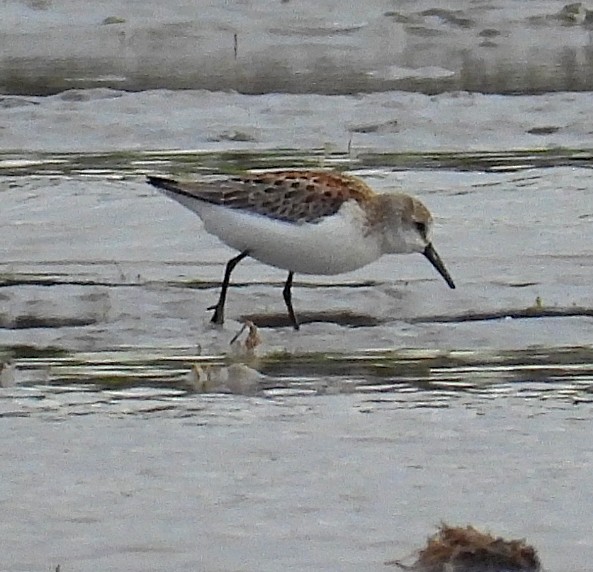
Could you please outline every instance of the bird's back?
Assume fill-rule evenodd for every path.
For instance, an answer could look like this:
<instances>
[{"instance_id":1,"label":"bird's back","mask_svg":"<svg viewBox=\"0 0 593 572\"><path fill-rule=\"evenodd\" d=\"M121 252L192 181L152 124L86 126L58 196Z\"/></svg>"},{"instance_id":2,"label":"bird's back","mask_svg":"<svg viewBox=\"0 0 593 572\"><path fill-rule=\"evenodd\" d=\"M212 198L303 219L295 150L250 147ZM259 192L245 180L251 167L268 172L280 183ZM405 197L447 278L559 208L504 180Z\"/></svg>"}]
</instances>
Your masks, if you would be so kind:
<instances>
[{"instance_id":1,"label":"bird's back","mask_svg":"<svg viewBox=\"0 0 593 572\"><path fill-rule=\"evenodd\" d=\"M289 223L313 223L336 213L344 203L351 200L363 202L376 195L364 182L355 177L335 172L323 171L306 171L293 170L258 173L250 173L215 181L185 182L153 176L148 177L149 183L200 215L198 201L259 215Z\"/></svg>"}]
</instances>

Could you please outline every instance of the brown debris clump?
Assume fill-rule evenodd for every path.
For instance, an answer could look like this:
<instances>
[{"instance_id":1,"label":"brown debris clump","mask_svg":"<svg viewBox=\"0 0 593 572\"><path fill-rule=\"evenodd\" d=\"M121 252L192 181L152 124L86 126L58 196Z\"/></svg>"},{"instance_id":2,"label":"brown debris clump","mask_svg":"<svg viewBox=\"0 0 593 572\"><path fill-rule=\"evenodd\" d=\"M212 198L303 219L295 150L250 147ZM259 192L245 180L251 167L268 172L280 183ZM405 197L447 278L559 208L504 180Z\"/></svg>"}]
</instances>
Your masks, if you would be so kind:
<instances>
[{"instance_id":1,"label":"brown debris clump","mask_svg":"<svg viewBox=\"0 0 593 572\"><path fill-rule=\"evenodd\" d=\"M436 534L429 538L426 547L418 552L418 558L412 566L406 566L397 561L393 562L402 568L417 572L538 572L542 569L536 550L523 540L505 540L500 537L496 538L490 534L481 532L469 525L465 527L452 527L443 523Z\"/></svg>"}]
</instances>

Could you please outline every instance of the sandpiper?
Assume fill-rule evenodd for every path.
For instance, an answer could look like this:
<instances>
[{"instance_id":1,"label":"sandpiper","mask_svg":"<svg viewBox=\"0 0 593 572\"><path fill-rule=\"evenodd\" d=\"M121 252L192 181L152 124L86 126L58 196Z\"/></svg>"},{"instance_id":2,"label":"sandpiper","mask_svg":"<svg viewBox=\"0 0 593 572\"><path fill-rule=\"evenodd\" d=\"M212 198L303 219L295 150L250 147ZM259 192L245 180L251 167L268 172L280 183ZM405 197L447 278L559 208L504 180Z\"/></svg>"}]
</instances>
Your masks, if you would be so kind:
<instances>
[{"instance_id":1,"label":"sandpiper","mask_svg":"<svg viewBox=\"0 0 593 572\"><path fill-rule=\"evenodd\" d=\"M212 182L184 182L156 176L148 176L149 183L200 216L207 231L240 253L227 263L218 302L208 309L215 310L211 321L216 324L223 324L225 301L232 271L239 262L248 256L266 264L289 271L282 293L291 323L297 331L299 324L293 308L291 291L294 273L333 275L356 270L387 254L421 253L427 258L452 289L456 286L431 242L432 215L418 199L403 193L378 194L359 178L338 172L310 170L290 170L250 173Z\"/></svg>"}]
</instances>

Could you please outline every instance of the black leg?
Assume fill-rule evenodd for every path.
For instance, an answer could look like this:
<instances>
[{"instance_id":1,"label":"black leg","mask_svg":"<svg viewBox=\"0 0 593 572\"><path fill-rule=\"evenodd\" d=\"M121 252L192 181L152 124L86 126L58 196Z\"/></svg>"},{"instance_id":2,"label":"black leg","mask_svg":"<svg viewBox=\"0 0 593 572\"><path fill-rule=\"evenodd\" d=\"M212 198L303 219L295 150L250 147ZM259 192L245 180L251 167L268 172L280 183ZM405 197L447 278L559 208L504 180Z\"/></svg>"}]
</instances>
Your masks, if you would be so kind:
<instances>
[{"instance_id":1,"label":"black leg","mask_svg":"<svg viewBox=\"0 0 593 572\"><path fill-rule=\"evenodd\" d=\"M299 330L300 327L295 314L292 304L292 299L291 290L293 279L294 272L290 271L287 278L283 291L283 295L284 299L288 312L290 320L295 330Z\"/></svg>"},{"instance_id":2,"label":"black leg","mask_svg":"<svg viewBox=\"0 0 593 572\"><path fill-rule=\"evenodd\" d=\"M237 256L233 258L227 263L224 276L220 294L217 304L208 308L210 310L214 309L214 313L212 317L211 322L215 324L222 325L224 321L224 307L231 274L236 265L243 259L249 255L248 251L243 251Z\"/></svg>"}]
</instances>

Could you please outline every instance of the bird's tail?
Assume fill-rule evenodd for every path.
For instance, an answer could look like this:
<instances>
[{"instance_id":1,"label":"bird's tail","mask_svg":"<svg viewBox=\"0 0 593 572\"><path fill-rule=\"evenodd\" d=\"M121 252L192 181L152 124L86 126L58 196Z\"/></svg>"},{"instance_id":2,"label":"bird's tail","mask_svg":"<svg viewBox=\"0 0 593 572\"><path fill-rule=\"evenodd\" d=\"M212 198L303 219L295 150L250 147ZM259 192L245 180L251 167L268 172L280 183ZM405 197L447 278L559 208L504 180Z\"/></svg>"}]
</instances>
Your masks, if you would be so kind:
<instances>
[{"instance_id":1,"label":"bird's tail","mask_svg":"<svg viewBox=\"0 0 593 572\"><path fill-rule=\"evenodd\" d=\"M158 176L148 175L147 178L147 182L157 188L171 191L175 191L179 189L179 185L175 180Z\"/></svg>"}]
</instances>

